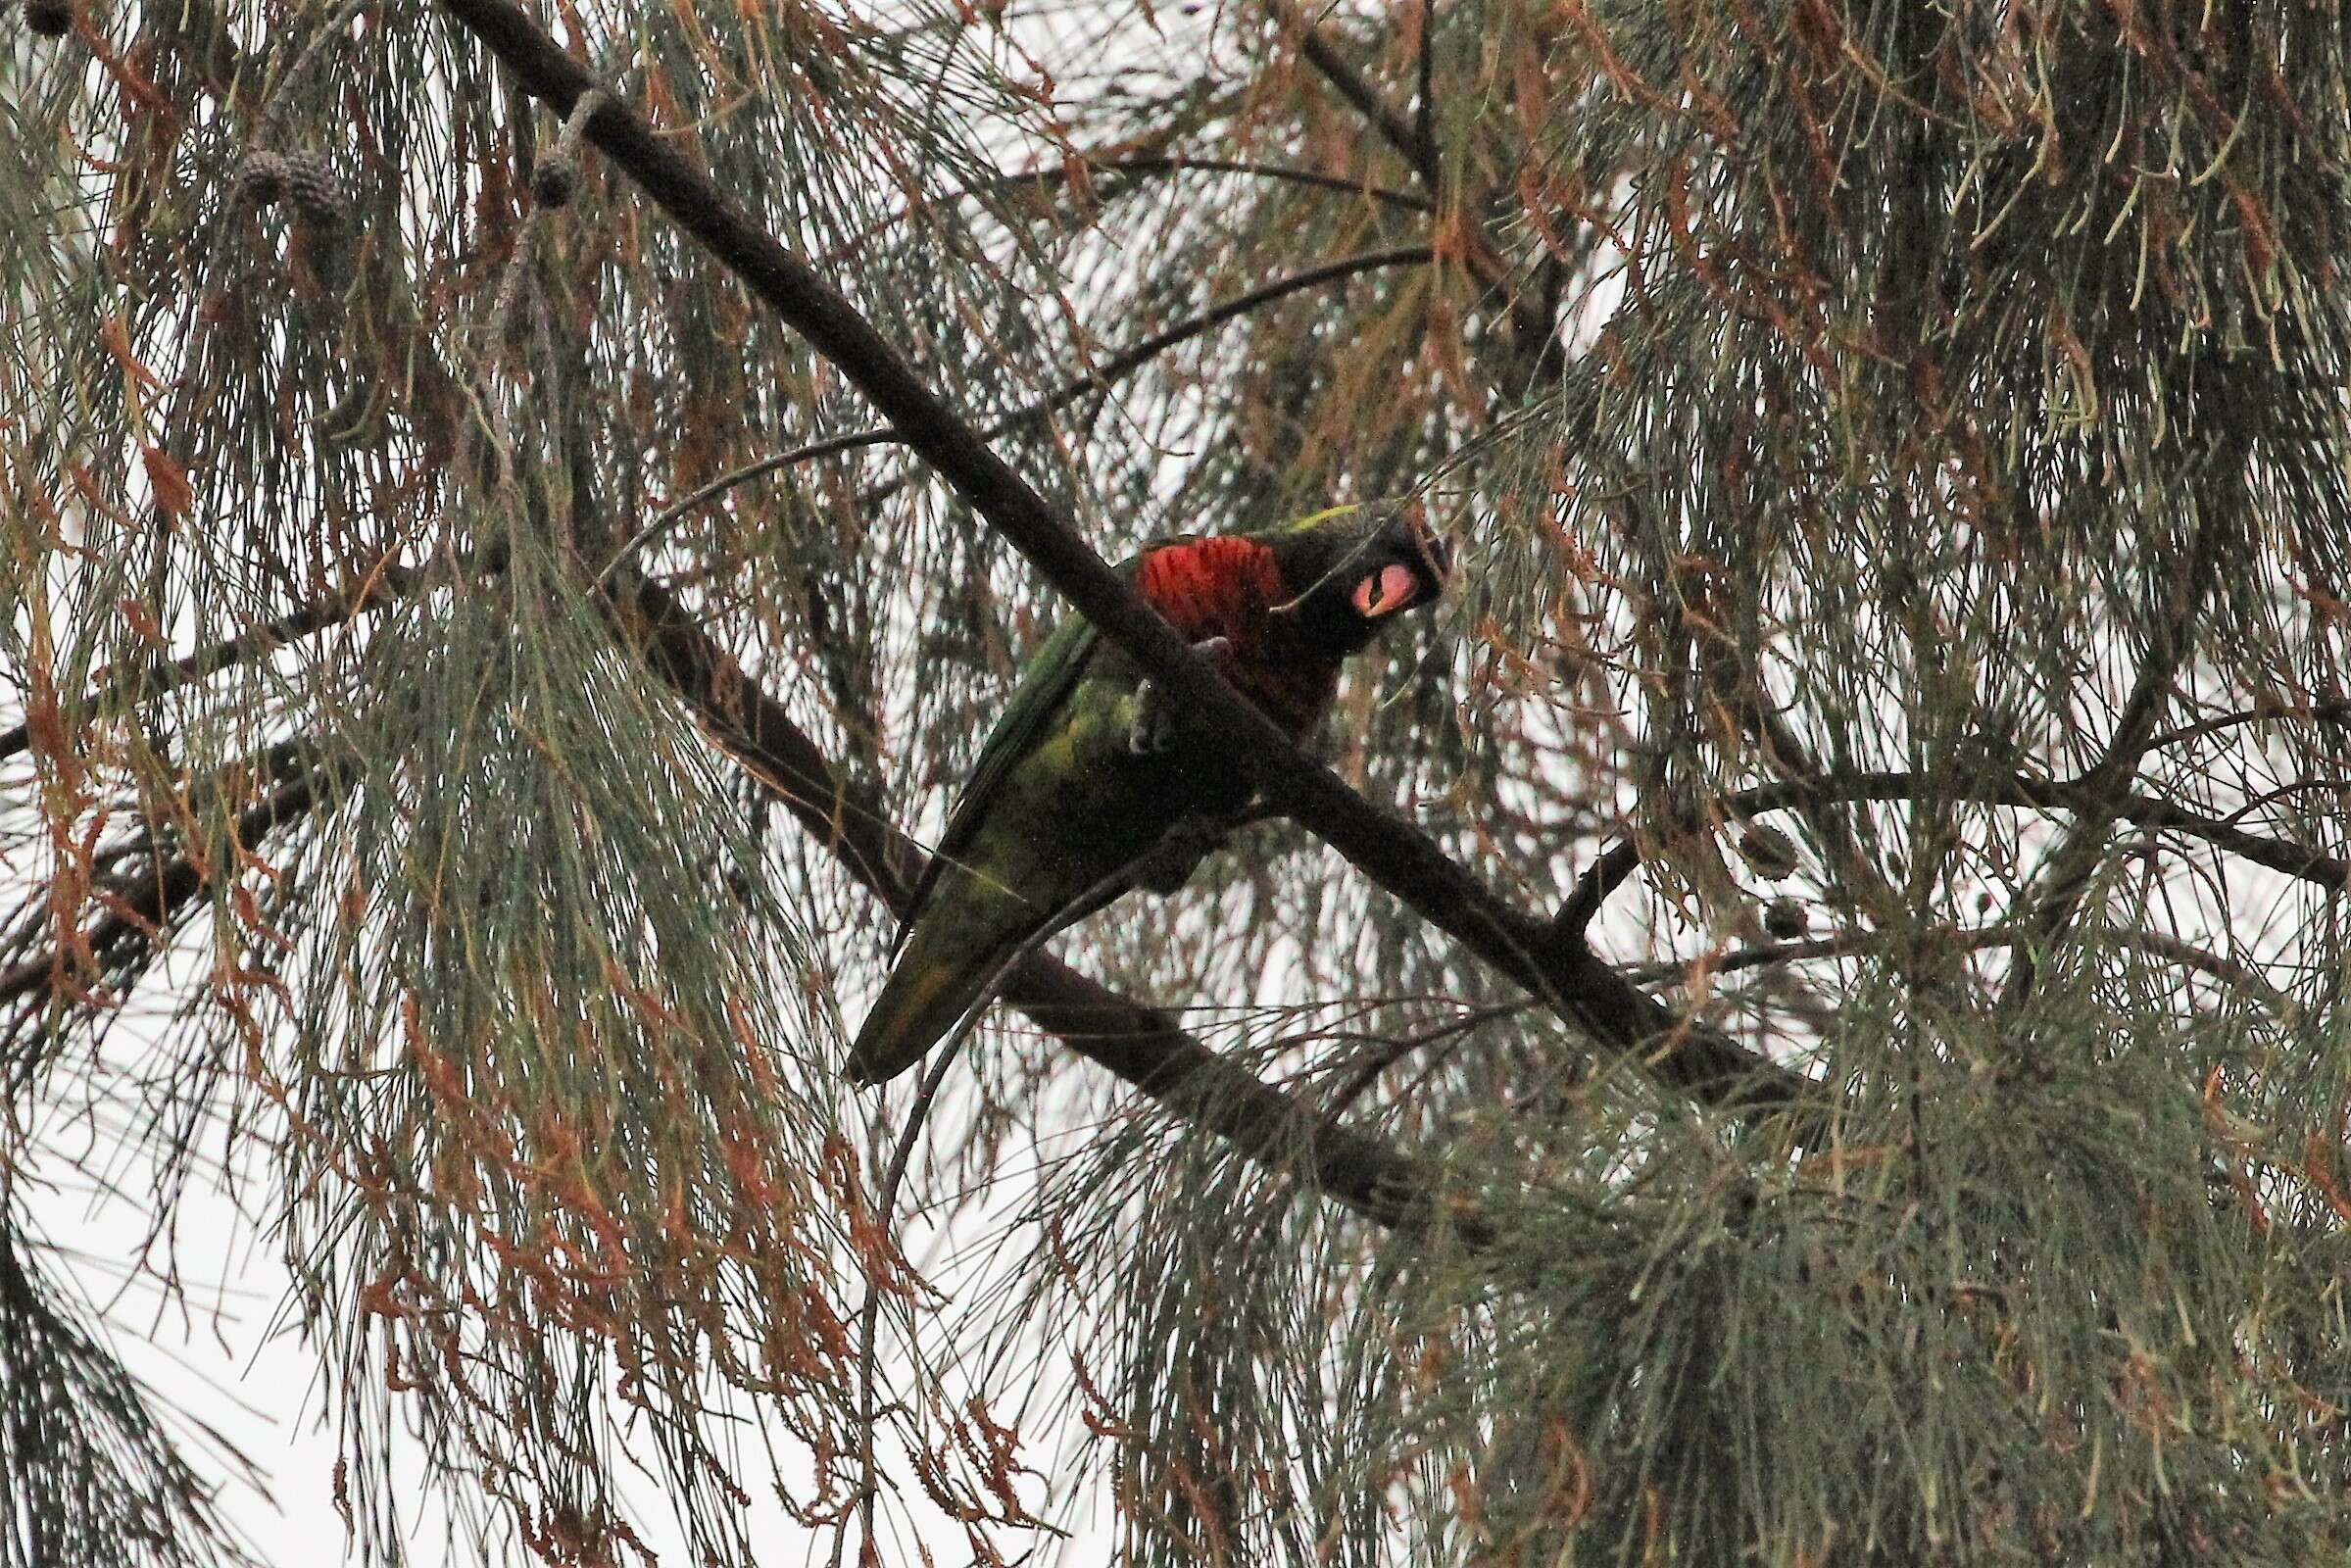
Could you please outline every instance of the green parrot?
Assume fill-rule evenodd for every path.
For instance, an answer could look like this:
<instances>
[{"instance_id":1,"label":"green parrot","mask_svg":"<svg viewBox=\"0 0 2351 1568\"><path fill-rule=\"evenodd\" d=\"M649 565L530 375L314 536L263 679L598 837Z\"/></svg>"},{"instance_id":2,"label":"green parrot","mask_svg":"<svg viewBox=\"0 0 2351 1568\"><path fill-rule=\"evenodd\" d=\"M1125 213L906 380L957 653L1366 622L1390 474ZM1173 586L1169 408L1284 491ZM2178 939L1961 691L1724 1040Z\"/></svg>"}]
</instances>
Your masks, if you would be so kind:
<instances>
[{"instance_id":1,"label":"green parrot","mask_svg":"<svg viewBox=\"0 0 2351 1568\"><path fill-rule=\"evenodd\" d=\"M1253 794L1249 775L1214 738L1171 710L1122 652L1078 618L1057 628L1033 660L988 740L907 908L895 966L853 1045L848 1071L859 1085L878 1084L905 1071L986 1001L1001 970L1025 950L1138 885L1165 894L1180 886ZM1447 582L1448 555L1415 510L1375 513L1348 507L1252 535L1179 538L1151 547L1118 568L1153 608L1293 738L1305 738L1329 707L1343 662L1399 613L1433 604Z\"/></svg>"}]
</instances>

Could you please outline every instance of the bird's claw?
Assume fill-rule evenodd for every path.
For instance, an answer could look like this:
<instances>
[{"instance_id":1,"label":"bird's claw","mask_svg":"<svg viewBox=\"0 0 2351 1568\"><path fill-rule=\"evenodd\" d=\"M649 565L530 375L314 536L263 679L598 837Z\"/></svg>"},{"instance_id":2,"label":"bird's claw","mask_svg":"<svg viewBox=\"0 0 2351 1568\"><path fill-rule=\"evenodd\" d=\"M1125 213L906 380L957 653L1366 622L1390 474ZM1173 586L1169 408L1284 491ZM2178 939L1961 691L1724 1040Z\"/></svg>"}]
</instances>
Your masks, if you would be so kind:
<instances>
[{"instance_id":1,"label":"bird's claw","mask_svg":"<svg viewBox=\"0 0 2351 1568\"><path fill-rule=\"evenodd\" d=\"M1128 752L1135 757L1161 756L1173 746L1176 735L1176 718L1154 683L1147 678L1138 687L1127 741ZM1194 651L1222 669L1231 660L1233 649L1229 639L1218 635L1192 644Z\"/></svg>"},{"instance_id":2,"label":"bird's claw","mask_svg":"<svg viewBox=\"0 0 2351 1568\"><path fill-rule=\"evenodd\" d=\"M1164 705L1156 700L1155 689L1147 680L1138 692L1127 739L1127 749L1131 755L1139 758L1162 755L1173 745L1175 720Z\"/></svg>"}]
</instances>

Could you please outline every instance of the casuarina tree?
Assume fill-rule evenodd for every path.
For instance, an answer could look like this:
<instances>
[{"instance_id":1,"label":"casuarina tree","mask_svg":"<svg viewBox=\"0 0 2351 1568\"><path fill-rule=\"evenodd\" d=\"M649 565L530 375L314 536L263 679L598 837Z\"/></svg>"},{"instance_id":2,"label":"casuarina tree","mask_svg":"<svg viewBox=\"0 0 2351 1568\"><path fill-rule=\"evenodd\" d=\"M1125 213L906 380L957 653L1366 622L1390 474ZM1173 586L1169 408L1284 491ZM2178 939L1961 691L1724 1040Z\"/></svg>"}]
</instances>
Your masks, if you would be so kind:
<instances>
[{"instance_id":1,"label":"casuarina tree","mask_svg":"<svg viewBox=\"0 0 2351 1568\"><path fill-rule=\"evenodd\" d=\"M1191 1L18 0L0 41L0 845L11 903L0 940L0 1564L269 1558L234 1530L195 1395L141 1385L117 1356L142 1290L186 1306L191 1215L231 1216L283 1259L355 1560L713 1561L1110 1555L1132 1563L2311 1564L2351 1547L2347 974L2351 27L2333 0L1594 0ZM1388 555L1258 595L1251 615L1355 614L1303 674L1225 637L1167 572L1107 566L1174 536L1283 541L1353 516ZM1020 787L1018 831L949 812L1004 712L1113 728L1153 792L1117 845L1213 806L1151 864L1068 859L1113 795ZM857 1088L849 1056L924 886L984 902L1034 857L1071 872L956 969L958 992L856 1063L886 1086ZM110 1261L58 1229L89 1180L143 1211L148 1245Z\"/></svg>"}]
</instances>

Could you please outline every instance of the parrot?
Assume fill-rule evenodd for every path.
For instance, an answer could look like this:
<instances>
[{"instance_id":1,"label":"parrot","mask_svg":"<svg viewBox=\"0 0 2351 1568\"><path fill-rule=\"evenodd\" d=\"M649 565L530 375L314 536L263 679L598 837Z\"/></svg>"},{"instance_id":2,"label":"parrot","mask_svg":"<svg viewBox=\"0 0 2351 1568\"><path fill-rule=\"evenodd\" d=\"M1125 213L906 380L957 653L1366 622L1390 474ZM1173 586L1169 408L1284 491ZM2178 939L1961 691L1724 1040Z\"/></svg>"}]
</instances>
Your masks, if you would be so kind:
<instances>
[{"instance_id":1,"label":"parrot","mask_svg":"<svg viewBox=\"0 0 2351 1568\"><path fill-rule=\"evenodd\" d=\"M981 754L903 914L893 967L852 1045L847 1071L865 1087L897 1077L987 1004L999 974L1021 954L1135 887L1172 894L1218 843L1254 795L1250 775L1216 739L1172 709L1129 658L1080 617L1056 628L1030 662ZM1329 708L1343 664L1400 614L1436 604L1449 580L1449 552L1417 509L1346 506L1255 533L1179 536L1149 546L1114 568L1229 681L1297 741L1306 739Z\"/></svg>"}]
</instances>

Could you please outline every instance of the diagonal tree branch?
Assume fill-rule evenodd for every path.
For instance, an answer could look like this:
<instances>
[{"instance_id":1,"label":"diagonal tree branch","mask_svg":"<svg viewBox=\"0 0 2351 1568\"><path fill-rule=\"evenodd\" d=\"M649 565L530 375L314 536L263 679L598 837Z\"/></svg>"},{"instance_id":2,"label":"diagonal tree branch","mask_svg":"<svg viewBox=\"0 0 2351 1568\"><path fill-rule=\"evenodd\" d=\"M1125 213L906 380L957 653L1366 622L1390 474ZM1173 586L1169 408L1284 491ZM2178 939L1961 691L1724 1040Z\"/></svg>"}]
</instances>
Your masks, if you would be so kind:
<instances>
[{"instance_id":1,"label":"diagonal tree branch","mask_svg":"<svg viewBox=\"0 0 2351 1568\"><path fill-rule=\"evenodd\" d=\"M1440 1174L1375 1137L1311 1110L1207 1047L1157 1009L1137 1003L1039 953L1020 962L1005 979L1002 994L1040 1026L1181 1115L1228 1140L1248 1158L1300 1176L1320 1192L1389 1228L1425 1235L1439 1226L1476 1250L1493 1245L1494 1228L1473 1196L1445 1193ZM897 911L906 908L923 853L842 776L811 739L663 589L632 578L608 592L607 608L720 745L762 783L856 877ZM96 959L102 975L128 975L209 890L216 869L323 804L319 760L289 753L277 762L277 785L234 820L230 840L205 858L183 852L110 877L98 891L109 908L80 932L72 952L59 947L0 972L0 1006L27 1021L50 1004L75 973L74 951Z\"/></svg>"},{"instance_id":2,"label":"diagonal tree branch","mask_svg":"<svg viewBox=\"0 0 2351 1568\"><path fill-rule=\"evenodd\" d=\"M1454 1233L1476 1248L1492 1245L1493 1227L1467 1195L1445 1195L1438 1173L1372 1136L1314 1112L1184 1031L1160 1010L1134 1002L1041 953L1032 953L1007 973L1000 993L1041 1027L1177 1113L1209 1129L1260 1163L1302 1172L1317 1190L1392 1229L1425 1232L1444 1213ZM619 623L723 748L763 783L806 829L894 911L905 911L925 858L879 807L839 772L812 739L659 586L639 580L614 587L609 601Z\"/></svg>"},{"instance_id":3,"label":"diagonal tree branch","mask_svg":"<svg viewBox=\"0 0 2351 1568\"><path fill-rule=\"evenodd\" d=\"M1627 981L1581 942L1556 941L1548 923L1506 905L1414 827L1364 801L1327 768L1310 761L1269 718L1231 688L1118 578L1038 493L928 386L852 304L719 193L620 98L607 95L588 122L588 137L655 201L850 378L911 447L1090 620L1248 764L1270 804L1294 817L1390 892L1598 1042L1644 1064L1660 1081L1712 1104L1750 1108L1790 1108L1814 1100L1811 1083L1700 1023L1678 1015ZM564 115L594 83L588 72L510 0L442 0L443 7L517 75L528 91Z\"/></svg>"},{"instance_id":4,"label":"diagonal tree branch","mask_svg":"<svg viewBox=\"0 0 2351 1568\"><path fill-rule=\"evenodd\" d=\"M1371 124L1433 192L1442 185L1441 152L1425 122L1415 122L1382 99L1372 85L1338 52L1311 20L1289 0L1268 0L1265 9L1282 31L1326 82ZM1424 39L1429 20L1423 15Z\"/></svg>"},{"instance_id":5,"label":"diagonal tree branch","mask_svg":"<svg viewBox=\"0 0 2351 1568\"><path fill-rule=\"evenodd\" d=\"M990 440L1060 409L1091 391L1102 390L1171 348L1291 294L1375 270L1427 265L1436 258L1436 248L1425 244L1385 249L1339 258L1272 280L1243 292L1116 352L1086 374L987 427L983 434Z\"/></svg>"}]
</instances>

